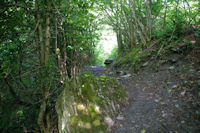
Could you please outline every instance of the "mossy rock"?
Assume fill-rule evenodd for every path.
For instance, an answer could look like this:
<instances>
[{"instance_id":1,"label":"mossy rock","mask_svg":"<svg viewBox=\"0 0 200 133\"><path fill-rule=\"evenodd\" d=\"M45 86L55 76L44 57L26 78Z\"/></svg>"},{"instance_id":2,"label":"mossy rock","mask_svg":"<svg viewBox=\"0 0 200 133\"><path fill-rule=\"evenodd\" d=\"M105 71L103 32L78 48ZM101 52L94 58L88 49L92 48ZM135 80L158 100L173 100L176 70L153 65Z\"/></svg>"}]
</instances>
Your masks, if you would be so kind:
<instances>
[{"instance_id":1,"label":"mossy rock","mask_svg":"<svg viewBox=\"0 0 200 133\"><path fill-rule=\"evenodd\" d=\"M58 126L59 132L63 133L92 132L105 132L109 126L104 122L104 118L108 116L112 118L120 111L120 107L124 106L128 101L128 96L127 94L117 80L117 79L111 77L105 76L96 77L90 73L83 73L65 84L67 85L57 100L56 108L58 115Z\"/></svg>"}]
</instances>

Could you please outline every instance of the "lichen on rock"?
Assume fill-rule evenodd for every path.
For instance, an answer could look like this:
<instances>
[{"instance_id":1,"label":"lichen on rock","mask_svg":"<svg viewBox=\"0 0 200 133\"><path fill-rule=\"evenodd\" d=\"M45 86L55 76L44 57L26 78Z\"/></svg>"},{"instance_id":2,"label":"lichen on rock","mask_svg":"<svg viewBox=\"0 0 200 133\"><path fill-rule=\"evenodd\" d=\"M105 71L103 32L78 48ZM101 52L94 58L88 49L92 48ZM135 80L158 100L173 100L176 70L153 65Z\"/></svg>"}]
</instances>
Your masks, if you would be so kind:
<instances>
[{"instance_id":1,"label":"lichen on rock","mask_svg":"<svg viewBox=\"0 0 200 133\"><path fill-rule=\"evenodd\" d=\"M111 77L105 76L96 77L89 73L83 73L78 76L67 82L65 88L57 100L56 108L58 116L58 128L60 133L87 132L103 132L108 129L108 124L104 121L105 117L109 117L113 118L120 110L121 107L128 103L128 97L127 93L123 90L122 86L118 83L117 79Z\"/></svg>"}]
</instances>

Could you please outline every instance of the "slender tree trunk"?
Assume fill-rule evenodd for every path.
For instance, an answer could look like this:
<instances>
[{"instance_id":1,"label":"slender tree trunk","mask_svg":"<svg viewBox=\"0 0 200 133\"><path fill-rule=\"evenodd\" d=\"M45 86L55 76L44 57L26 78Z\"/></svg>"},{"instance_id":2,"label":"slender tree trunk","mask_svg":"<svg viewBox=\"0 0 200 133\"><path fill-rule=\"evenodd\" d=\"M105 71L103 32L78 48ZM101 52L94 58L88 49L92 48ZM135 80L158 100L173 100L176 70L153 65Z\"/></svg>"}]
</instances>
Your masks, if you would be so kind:
<instances>
[{"instance_id":1,"label":"slender tree trunk","mask_svg":"<svg viewBox=\"0 0 200 133\"><path fill-rule=\"evenodd\" d=\"M37 12L38 29L38 34L40 49L40 62L41 68L44 66L45 62L44 63L45 59L45 52L43 39L43 35L42 22L41 16L40 12L41 13L39 5L39 4L36 0L36 6L38 11ZM43 101L40 106L40 109L38 117L38 124L40 128L41 131L45 131L46 130L44 126L43 120L43 116L46 109L46 102ZM40 85L41 92L43 92L43 88L44 86L42 82ZM44 78L43 77L42 75L42 71L40 68L40 79Z\"/></svg>"},{"instance_id":2,"label":"slender tree trunk","mask_svg":"<svg viewBox=\"0 0 200 133\"><path fill-rule=\"evenodd\" d=\"M47 66L48 65L50 52L49 50L50 46L50 36L51 38L50 29L50 17L51 5L51 1L49 0L47 2L46 19L45 29L45 33L43 36L42 19L40 13L41 15L41 10L42 10L37 2L36 3L36 8L38 9L37 18L39 23L38 26L39 38L40 48L40 61L42 69L41 68L40 71L40 78L44 80L45 78L45 82L41 82L40 88L42 93L42 103L41 103L39 112L38 117L38 121L37 121L40 128L41 132L48 133L49 133L50 130L48 129L49 127L49 122L48 124L46 123L50 121L44 121L46 115L47 101L49 95L49 91L50 87L48 81L49 74L48 70L45 72L42 71L43 68ZM45 37L45 39L43 42L43 37Z\"/></svg>"},{"instance_id":3,"label":"slender tree trunk","mask_svg":"<svg viewBox=\"0 0 200 133\"><path fill-rule=\"evenodd\" d=\"M167 4L167 0L165 0L166 7L165 8L165 12L164 16L163 21L162 29L164 29L166 25L166 21L167 11L168 5Z\"/></svg>"},{"instance_id":4,"label":"slender tree trunk","mask_svg":"<svg viewBox=\"0 0 200 133\"><path fill-rule=\"evenodd\" d=\"M38 28L38 33L39 37L40 51L40 61L41 65L44 65L44 52L45 54L44 47L43 36L42 21L39 9L37 14Z\"/></svg>"},{"instance_id":5,"label":"slender tree trunk","mask_svg":"<svg viewBox=\"0 0 200 133\"><path fill-rule=\"evenodd\" d=\"M130 47L128 47L132 49L135 45L135 41L133 40L137 38L134 38L134 30L132 22L130 25Z\"/></svg>"},{"instance_id":6,"label":"slender tree trunk","mask_svg":"<svg viewBox=\"0 0 200 133\"><path fill-rule=\"evenodd\" d=\"M61 52L59 48L58 47L58 22L56 21L58 21L56 17L55 20L55 51L57 58L58 66L60 73L60 74L62 78L62 82L64 82L65 78L64 80L65 75L64 77L65 72L64 69L65 71L62 61L61 56Z\"/></svg>"},{"instance_id":7,"label":"slender tree trunk","mask_svg":"<svg viewBox=\"0 0 200 133\"><path fill-rule=\"evenodd\" d=\"M51 1L49 0L47 0L47 7L46 22L46 26L45 37L46 35L45 42L45 64L46 66L49 60L49 56L50 52L49 54L50 42L50 36L51 38L50 29L50 17L51 5Z\"/></svg>"},{"instance_id":8,"label":"slender tree trunk","mask_svg":"<svg viewBox=\"0 0 200 133\"><path fill-rule=\"evenodd\" d=\"M122 34L120 29L117 29L119 30L115 33L117 33L117 37L118 49L118 54L120 54L123 50L123 45L122 38Z\"/></svg>"}]
</instances>

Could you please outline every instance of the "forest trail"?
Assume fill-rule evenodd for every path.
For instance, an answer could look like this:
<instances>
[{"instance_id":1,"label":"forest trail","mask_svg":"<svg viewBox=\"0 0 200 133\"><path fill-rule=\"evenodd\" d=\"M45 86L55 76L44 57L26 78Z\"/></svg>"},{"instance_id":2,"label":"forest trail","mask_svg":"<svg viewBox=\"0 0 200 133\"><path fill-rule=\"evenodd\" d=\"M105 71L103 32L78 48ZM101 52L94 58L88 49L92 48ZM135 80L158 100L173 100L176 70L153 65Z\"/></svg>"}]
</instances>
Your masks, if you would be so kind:
<instances>
[{"instance_id":1,"label":"forest trail","mask_svg":"<svg viewBox=\"0 0 200 133\"><path fill-rule=\"evenodd\" d=\"M116 124L112 131L114 133L138 133L142 132L157 133L174 133L176 132L181 133L196 132L198 131L194 128L198 128L194 118L190 115L189 108L186 104L185 101L189 100L188 97L181 95L185 95L185 91L176 94L170 91L183 85L179 79L174 75L168 71L162 71L157 73L147 72L143 72L136 76L132 78L126 80L122 80L121 82L125 89L130 95L130 101L128 106L121 114L124 120L120 120L116 121Z\"/></svg>"},{"instance_id":2,"label":"forest trail","mask_svg":"<svg viewBox=\"0 0 200 133\"><path fill-rule=\"evenodd\" d=\"M129 104L121 113L116 116L115 123L109 133L199 133L200 129L199 125L200 125L199 119L197 115L198 111L196 110L199 105L199 101L197 104L195 101L195 97L191 93L194 87L198 87L200 77L197 73L196 67L200 64L196 63L189 63L187 59L186 59L181 56L176 56L178 58L174 64L167 63L159 66L156 72L152 70L148 67L141 69L137 75L126 78L118 78L120 82L124 88L128 93L130 97ZM93 74L98 76L106 73L103 67L96 66L92 68Z\"/></svg>"}]
</instances>

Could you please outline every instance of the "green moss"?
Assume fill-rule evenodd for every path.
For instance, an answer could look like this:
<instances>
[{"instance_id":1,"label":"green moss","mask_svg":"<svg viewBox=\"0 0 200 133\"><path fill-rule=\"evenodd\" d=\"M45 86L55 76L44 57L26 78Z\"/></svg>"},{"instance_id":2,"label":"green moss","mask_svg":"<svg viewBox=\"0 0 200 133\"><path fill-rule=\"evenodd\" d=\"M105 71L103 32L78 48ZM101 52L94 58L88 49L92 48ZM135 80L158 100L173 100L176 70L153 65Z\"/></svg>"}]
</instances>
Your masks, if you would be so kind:
<instances>
[{"instance_id":1,"label":"green moss","mask_svg":"<svg viewBox=\"0 0 200 133\"><path fill-rule=\"evenodd\" d=\"M90 73L83 73L70 81L66 83L66 87L61 96L57 101L57 110L59 118L59 129L61 133L66 131L75 132L77 131L82 132L98 132L103 131L103 132L107 129L107 125L104 121L104 117L108 115L113 118L119 109L114 106L118 104L122 105L126 104L128 100L128 94L123 90L122 86L118 83L117 79L110 77L104 75L99 77L96 77ZM64 97L69 95L63 95L68 92L72 98L69 99L74 99L71 103L63 102L63 100L68 99ZM68 125L66 129L62 127L63 122ZM67 114L63 115L63 112L67 112ZM70 110L69 108L74 108ZM65 120L68 119L68 121Z\"/></svg>"}]
</instances>

